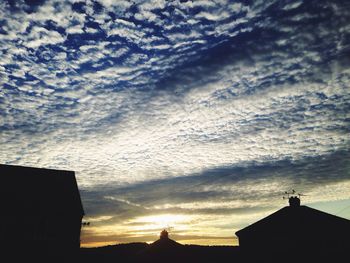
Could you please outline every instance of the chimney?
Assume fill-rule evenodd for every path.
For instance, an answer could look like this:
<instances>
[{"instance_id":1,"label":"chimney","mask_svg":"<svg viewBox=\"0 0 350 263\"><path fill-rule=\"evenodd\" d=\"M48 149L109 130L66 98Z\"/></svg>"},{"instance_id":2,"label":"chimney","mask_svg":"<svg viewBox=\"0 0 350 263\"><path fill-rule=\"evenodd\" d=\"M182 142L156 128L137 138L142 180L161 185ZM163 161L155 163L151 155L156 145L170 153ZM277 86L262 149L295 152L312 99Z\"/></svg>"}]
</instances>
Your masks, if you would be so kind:
<instances>
[{"instance_id":1,"label":"chimney","mask_svg":"<svg viewBox=\"0 0 350 263\"><path fill-rule=\"evenodd\" d=\"M292 207L299 207L300 205L300 199L296 196L291 196L289 199L289 206Z\"/></svg>"},{"instance_id":2,"label":"chimney","mask_svg":"<svg viewBox=\"0 0 350 263\"><path fill-rule=\"evenodd\" d=\"M167 232L164 228L163 232L162 230L160 234L160 239L165 240L163 239L168 239L168 230Z\"/></svg>"}]
</instances>

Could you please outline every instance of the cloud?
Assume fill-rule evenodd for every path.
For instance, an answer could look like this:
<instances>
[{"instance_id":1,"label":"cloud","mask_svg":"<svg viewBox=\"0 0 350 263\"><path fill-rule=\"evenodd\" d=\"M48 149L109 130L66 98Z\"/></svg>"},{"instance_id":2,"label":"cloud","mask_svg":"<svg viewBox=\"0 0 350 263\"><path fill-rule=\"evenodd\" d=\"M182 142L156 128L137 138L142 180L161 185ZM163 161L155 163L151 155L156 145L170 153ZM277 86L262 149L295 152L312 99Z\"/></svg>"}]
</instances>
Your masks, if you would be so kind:
<instances>
[{"instance_id":1,"label":"cloud","mask_svg":"<svg viewBox=\"0 0 350 263\"><path fill-rule=\"evenodd\" d=\"M84 33L83 28L82 30L81 25L74 25L76 26L72 26L66 29L66 33L69 34L79 34Z\"/></svg>"},{"instance_id":2,"label":"cloud","mask_svg":"<svg viewBox=\"0 0 350 263\"><path fill-rule=\"evenodd\" d=\"M295 2L294 2L287 4L283 7L283 10L290 10L295 9L302 5L302 1L297 1Z\"/></svg>"},{"instance_id":3,"label":"cloud","mask_svg":"<svg viewBox=\"0 0 350 263\"><path fill-rule=\"evenodd\" d=\"M178 212L188 216L197 232L203 225L196 215L205 216L213 234L219 227L228 228L228 223L215 220L215 215L221 215L236 228L282 205L270 200L277 197L274 193L297 185L303 191L315 194L309 201L335 200L335 190L341 200L349 198L348 187L349 117L350 107L348 50L349 26L347 22L350 14L342 2L256 1L252 4L227 1L135 1L87 1L83 4L66 1L44 1L32 7L24 3L12 5L6 2L0 4L1 21L0 32L0 118L1 142L0 162L43 167L75 170L88 214L95 218L105 217L99 221L98 227L107 227L143 216ZM196 233L186 232L188 236L200 236Z\"/></svg>"},{"instance_id":4,"label":"cloud","mask_svg":"<svg viewBox=\"0 0 350 263\"><path fill-rule=\"evenodd\" d=\"M40 27L33 27L31 30L30 34L28 36L27 41L24 45L29 48L37 48L42 45L46 45L48 44L55 45L61 43L65 41L65 38L60 34L56 31L50 31L44 28Z\"/></svg>"},{"instance_id":5,"label":"cloud","mask_svg":"<svg viewBox=\"0 0 350 263\"><path fill-rule=\"evenodd\" d=\"M130 213L127 218L163 213L198 214L247 214L261 210L268 210L280 206L285 202L281 199L284 189L290 189L295 188L308 195L307 199L314 202L323 200L324 196L319 195L310 197L309 193L314 192L326 185L330 188L340 186L346 182L348 177L347 168L348 164L348 152L340 152L320 159L317 157L297 162L293 162L286 160L275 163L253 164L242 167L228 167L214 169L190 176L155 180L145 183L143 182L119 187L101 186L92 190L93 202L102 198L101 193L103 193L103 200L110 202L109 207L113 208L110 215L119 215L126 211ZM326 197L335 200L340 196L333 194ZM84 200L89 200L90 191L86 191ZM129 208L124 210L117 204L122 204ZM344 191L345 196L349 197L349 191ZM101 208L106 206L97 205ZM103 211L108 212L108 208Z\"/></svg>"},{"instance_id":6,"label":"cloud","mask_svg":"<svg viewBox=\"0 0 350 263\"><path fill-rule=\"evenodd\" d=\"M231 232L240 229L246 224L261 218L286 205L286 201L281 198L285 189L294 189L307 195L302 197L303 205L328 200L338 200L340 194L344 198L350 198L348 175L348 152L339 152L320 159L316 157L301 161L293 162L286 160L275 163L267 163L259 165L249 164L243 167L227 167L210 170L191 176L150 181L146 183L131 184L125 187L112 187L107 185L84 192L84 200L90 200L96 205L95 212L106 215L104 221L94 223L96 230L100 227L116 233L127 233L138 236L143 235L144 240L148 240L147 234L153 234L159 232L164 225L155 225L157 218L177 215L182 217L173 221L172 225L177 229L173 235L181 234L185 243L191 234L203 232L199 229L208 229L205 235L209 238L221 239L214 236L219 230L224 238L233 238ZM191 229L181 229L185 225L191 225ZM192 238L198 242L202 238L198 236ZM106 202L111 202L103 204L99 202L101 198ZM93 219L94 214L88 214ZM148 222L148 218L155 218ZM133 240L131 235L128 240ZM151 229L145 230L145 226ZM91 204L87 206L94 208Z\"/></svg>"}]
</instances>

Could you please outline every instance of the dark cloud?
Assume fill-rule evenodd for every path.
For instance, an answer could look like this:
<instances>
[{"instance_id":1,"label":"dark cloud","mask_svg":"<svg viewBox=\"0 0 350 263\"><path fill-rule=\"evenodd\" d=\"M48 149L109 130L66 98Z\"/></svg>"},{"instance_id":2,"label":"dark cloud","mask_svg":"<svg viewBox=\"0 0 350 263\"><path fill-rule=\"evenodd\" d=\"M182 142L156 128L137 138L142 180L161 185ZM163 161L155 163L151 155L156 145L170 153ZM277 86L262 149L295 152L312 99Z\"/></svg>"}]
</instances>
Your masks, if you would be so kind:
<instances>
[{"instance_id":1,"label":"dark cloud","mask_svg":"<svg viewBox=\"0 0 350 263\"><path fill-rule=\"evenodd\" d=\"M114 216L111 221L146 215L170 213L199 214L246 214L267 210L274 206L274 200L282 198L284 191L294 188L306 195L315 188L319 188L330 184L349 180L350 151L341 151L324 156L306 158L302 161L287 160L261 164L250 164L240 167L226 167L213 169L191 176L149 181L124 187L115 187L103 186L82 193L85 207L88 215L102 214ZM189 202L209 203L217 203L215 208L198 207L188 208L181 208L181 204L185 204ZM270 191L263 186L265 182L270 185L276 182L284 182L279 189L271 189ZM221 207L220 203L224 205L229 201L240 201L239 207ZM172 204L170 208L154 208L165 204ZM256 184L256 188L250 188L251 184ZM115 199L106 199L106 197L114 197Z\"/></svg>"},{"instance_id":2,"label":"dark cloud","mask_svg":"<svg viewBox=\"0 0 350 263\"><path fill-rule=\"evenodd\" d=\"M24 11L30 14L36 12L38 7L46 2L46 0L5 0L4 2L8 4L9 10L11 10L13 12L17 12Z\"/></svg>"}]
</instances>

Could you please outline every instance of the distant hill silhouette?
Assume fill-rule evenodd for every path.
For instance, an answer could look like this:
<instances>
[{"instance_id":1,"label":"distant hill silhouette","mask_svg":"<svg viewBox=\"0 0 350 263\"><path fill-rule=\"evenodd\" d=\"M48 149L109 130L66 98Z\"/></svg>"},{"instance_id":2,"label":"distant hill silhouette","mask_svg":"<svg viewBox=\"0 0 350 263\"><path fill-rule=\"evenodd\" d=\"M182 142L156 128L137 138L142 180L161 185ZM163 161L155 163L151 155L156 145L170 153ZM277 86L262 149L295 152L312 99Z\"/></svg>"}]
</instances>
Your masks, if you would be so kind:
<instances>
[{"instance_id":1,"label":"distant hill silhouette","mask_svg":"<svg viewBox=\"0 0 350 263\"><path fill-rule=\"evenodd\" d=\"M98 248L85 248L81 249L81 261L86 263L99 262L103 263L118 262L128 262L132 263L141 262L145 263L151 262L155 263L162 262L170 263L189 262L212 262L233 262L238 259L238 247L230 246L211 246L189 245L183 245L167 237L165 238L161 238L150 244L144 243L137 243L123 244Z\"/></svg>"},{"instance_id":2,"label":"distant hill silhouette","mask_svg":"<svg viewBox=\"0 0 350 263\"><path fill-rule=\"evenodd\" d=\"M123 244L111 245L102 247L92 248L81 248L80 258L80 262L91 263L97 263L102 262L100 263L111 262L131 262L135 261L134 257L149 246L149 244L140 242L138 243L133 243Z\"/></svg>"}]
</instances>

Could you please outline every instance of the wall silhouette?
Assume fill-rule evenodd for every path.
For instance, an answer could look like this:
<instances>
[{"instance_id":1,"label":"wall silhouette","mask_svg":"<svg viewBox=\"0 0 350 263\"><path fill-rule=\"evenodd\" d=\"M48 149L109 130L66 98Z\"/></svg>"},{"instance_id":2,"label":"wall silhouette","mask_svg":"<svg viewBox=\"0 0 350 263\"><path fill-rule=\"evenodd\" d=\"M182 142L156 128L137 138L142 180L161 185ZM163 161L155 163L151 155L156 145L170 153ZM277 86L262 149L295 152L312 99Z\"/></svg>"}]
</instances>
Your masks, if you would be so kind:
<instances>
[{"instance_id":1,"label":"wall silhouette","mask_svg":"<svg viewBox=\"0 0 350 263\"><path fill-rule=\"evenodd\" d=\"M82 204L74 172L68 171L35 168L18 166L4 165L0 165L0 173L1 185L0 198L1 202L0 217L0 244L2 251L14 258L24 257L28 260L31 258L35 259L52 260L65 257L69 257L78 253L80 246L80 237L81 223L84 213ZM3 252L0 256L5 257Z\"/></svg>"}]
</instances>

